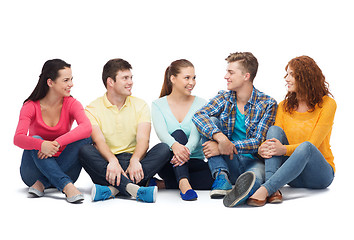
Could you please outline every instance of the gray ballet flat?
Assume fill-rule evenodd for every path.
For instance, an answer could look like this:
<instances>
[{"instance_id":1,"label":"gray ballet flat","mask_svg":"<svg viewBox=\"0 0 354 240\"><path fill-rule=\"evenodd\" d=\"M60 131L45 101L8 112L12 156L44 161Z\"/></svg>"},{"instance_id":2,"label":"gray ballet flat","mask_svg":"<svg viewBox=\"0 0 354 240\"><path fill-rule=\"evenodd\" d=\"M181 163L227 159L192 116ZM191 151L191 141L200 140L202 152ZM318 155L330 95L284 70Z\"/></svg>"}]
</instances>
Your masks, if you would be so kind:
<instances>
[{"instance_id":1,"label":"gray ballet flat","mask_svg":"<svg viewBox=\"0 0 354 240\"><path fill-rule=\"evenodd\" d=\"M35 198L43 197L44 196L44 192L42 192L32 187L30 187L28 191L30 197Z\"/></svg>"},{"instance_id":2,"label":"gray ballet flat","mask_svg":"<svg viewBox=\"0 0 354 240\"><path fill-rule=\"evenodd\" d=\"M69 203L80 203L84 200L84 196L83 194L80 194L76 195L72 197L69 198L67 196L66 199Z\"/></svg>"}]
</instances>

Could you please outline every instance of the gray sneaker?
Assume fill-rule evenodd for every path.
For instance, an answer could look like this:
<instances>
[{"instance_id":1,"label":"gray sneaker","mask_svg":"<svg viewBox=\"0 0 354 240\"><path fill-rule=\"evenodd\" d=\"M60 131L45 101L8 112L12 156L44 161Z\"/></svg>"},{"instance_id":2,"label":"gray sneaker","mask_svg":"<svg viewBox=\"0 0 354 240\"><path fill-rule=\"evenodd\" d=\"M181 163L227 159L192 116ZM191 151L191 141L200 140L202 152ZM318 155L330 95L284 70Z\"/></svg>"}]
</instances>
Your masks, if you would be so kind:
<instances>
[{"instance_id":1,"label":"gray sneaker","mask_svg":"<svg viewBox=\"0 0 354 240\"><path fill-rule=\"evenodd\" d=\"M233 207L244 203L253 193L251 191L255 183L256 178L254 173L252 172L246 172L242 174L238 177L238 178L233 189L224 197L223 202L223 203L225 207Z\"/></svg>"}]
</instances>

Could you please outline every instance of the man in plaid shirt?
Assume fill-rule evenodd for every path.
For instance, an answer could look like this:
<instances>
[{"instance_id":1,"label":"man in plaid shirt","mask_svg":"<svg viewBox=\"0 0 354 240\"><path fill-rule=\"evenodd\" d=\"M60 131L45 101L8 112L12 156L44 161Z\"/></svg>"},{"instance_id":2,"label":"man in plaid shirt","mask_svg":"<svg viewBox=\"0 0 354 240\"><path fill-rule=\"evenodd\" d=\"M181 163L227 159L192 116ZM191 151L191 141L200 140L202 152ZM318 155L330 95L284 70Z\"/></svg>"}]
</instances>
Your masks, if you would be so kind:
<instances>
[{"instance_id":1,"label":"man in plaid shirt","mask_svg":"<svg viewBox=\"0 0 354 240\"><path fill-rule=\"evenodd\" d=\"M230 207L236 206L245 202L264 181L264 162L257 154L258 148L265 138L269 127L274 123L275 119L277 104L274 99L257 90L253 85L253 81L256 75L258 68L258 62L251 52L237 52L229 55L226 59L228 63L227 72L225 76L228 91L221 91L201 109L194 114L193 121L202 136L204 154L208 159L210 170L215 180L210 193L211 198L224 198L223 202L225 206ZM233 189L231 183L235 185Z\"/></svg>"}]
</instances>

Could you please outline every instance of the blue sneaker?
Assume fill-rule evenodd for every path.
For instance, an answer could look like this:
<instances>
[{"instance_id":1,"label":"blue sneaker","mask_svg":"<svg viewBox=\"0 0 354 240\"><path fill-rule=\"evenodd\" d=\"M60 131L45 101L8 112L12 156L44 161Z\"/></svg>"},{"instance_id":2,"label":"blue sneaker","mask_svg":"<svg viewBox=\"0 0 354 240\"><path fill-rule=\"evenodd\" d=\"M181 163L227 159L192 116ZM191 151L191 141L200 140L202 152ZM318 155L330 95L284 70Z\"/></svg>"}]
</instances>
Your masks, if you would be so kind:
<instances>
[{"instance_id":1,"label":"blue sneaker","mask_svg":"<svg viewBox=\"0 0 354 240\"><path fill-rule=\"evenodd\" d=\"M227 194L223 200L223 203L225 207L232 207L245 203L246 201L253 193L252 189L255 183L256 178L254 173L252 172L246 172L242 174L238 177L238 178L233 189Z\"/></svg>"},{"instance_id":2,"label":"blue sneaker","mask_svg":"<svg viewBox=\"0 0 354 240\"><path fill-rule=\"evenodd\" d=\"M210 193L210 197L214 199L222 198L224 197L231 191L232 187L231 183L227 180L223 174L220 174L220 169L219 172L212 186L212 189Z\"/></svg>"},{"instance_id":3,"label":"blue sneaker","mask_svg":"<svg viewBox=\"0 0 354 240\"><path fill-rule=\"evenodd\" d=\"M187 191L186 192L184 195L181 191L180 194L182 199L186 201L190 201L197 200L198 196L197 193L192 189L190 189Z\"/></svg>"},{"instance_id":4,"label":"blue sneaker","mask_svg":"<svg viewBox=\"0 0 354 240\"><path fill-rule=\"evenodd\" d=\"M150 186L152 187L140 187L138 190L136 200L138 201L150 203L154 203L156 201L157 189L159 189L155 186Z\"/></svg>"},{"instance_id":5,"label":"blue sneaker","mask_svg":"<svg viewBox=\"0 0 354 240\"><path fill-rule=\"evenodd\" d=\"M93 184L95 185L92 187L91 195L92 201L96 201L105 200L109 198L114 197L113 195L112 197L112 193L108 186L102 186L97 184Z\"/></svg>"}]
</instances>

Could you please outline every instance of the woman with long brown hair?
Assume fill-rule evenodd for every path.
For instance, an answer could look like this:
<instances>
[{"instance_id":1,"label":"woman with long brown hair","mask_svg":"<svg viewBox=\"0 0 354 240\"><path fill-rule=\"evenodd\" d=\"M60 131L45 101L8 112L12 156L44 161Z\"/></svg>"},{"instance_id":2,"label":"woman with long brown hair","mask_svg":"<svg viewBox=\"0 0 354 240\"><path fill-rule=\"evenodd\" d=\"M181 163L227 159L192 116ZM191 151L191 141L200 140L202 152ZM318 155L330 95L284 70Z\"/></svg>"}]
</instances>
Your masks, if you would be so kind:
<instances>
[{"instance_id":1,"label":"woman with long brown hair","mask_svg":"<svg viewBox=\"0 0 354 240\"><path fill-rule=\"evenodd\" d=\"M152 118L155 130L160 140L168 145L171 150L171 161L165 165L158 174L163 178L166 188L174 189L179 188L182 200L194 200L198 197L196 193L193 189L204 190L210 189L212 184L211 174L208 165L205 161L199 134L192 120L194 113L205 105L206 101L200 97L194 96L191 93L196 83L195 78L196 78L193 64L190 61L183 59L172 62L165 72L165 76L164 81L159 99L155 100L152 104Z\"/></svg>"},{"instance_id":2,"label":"woman with long brown hair","mask_svg":"<svg viewBox=\"0 0 354 240\"><path fill-rule=\"evenodd\" d=\"M55 187L66 195L66 200L71 203L76 203L84 201L84 195L73 185L79 176L81 169L78 155L80 147L90 143L91 125L80 102L71 96L70 92L73 85L73 81L71 65L60 59L53 59L45 62L37 84L30 96L25 100L21 110L18 124L14 138L14 144L23 149L24 149L20 170L21 177L24 182L29 188L28 192L31 197L40 197L44 196L44 190L51 187ZM77 122L77 127L71 130L74 120Z\"/></svg>"},{"instance_id":3,"label":"woman with long brown hair","mask_svg":"<svg viewBox=\"0 0 354 240\"><path fill-rule=\"evenodd\" d=\"M321 70L313 59L307 56L301 56L290 60L285 69L287 73L285 79L288 88L288 92L284 100L279 105L274 126L269 129L267 135L267 139L259 148L258 152L265 160L265 173L266 182L248 199L247 204L254 206L263 206L267 201L271 203L277 203L282 202L282 196L279 189L286 184L294 187L316 189L323 189L328 187L332 182L334 178L335 166L333 160L334 158L330 146L330 139L336 108L336 103L328 89L328 85Z\"/></svg>"}]
</instances>

